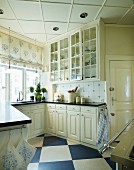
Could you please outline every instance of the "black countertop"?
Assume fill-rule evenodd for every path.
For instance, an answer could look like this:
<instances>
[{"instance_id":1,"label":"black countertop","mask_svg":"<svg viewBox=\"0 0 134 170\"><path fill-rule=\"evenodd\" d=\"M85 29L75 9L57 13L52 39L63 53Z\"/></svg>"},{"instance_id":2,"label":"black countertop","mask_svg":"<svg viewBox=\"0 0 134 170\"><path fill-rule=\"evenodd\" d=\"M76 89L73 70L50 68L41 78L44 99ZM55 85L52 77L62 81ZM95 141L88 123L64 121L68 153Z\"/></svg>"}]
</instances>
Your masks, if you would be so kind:
<instances>
[{"instance_id":1,"label":"black countertop","mask_svg":"<svg viewBox=\"0 0 134 170\"><path fill-rule=\"evenodd\" d=\"M48 103L53 104L61 104L72 105L87 106L100 107L98 106L106 105L106 103L102 102L92 102L78 103L72 103L64 102L50 101L23 101L21 102L11 102L11 105L15 106L19 105L23 105L36 104L42 103L46 103L50 104Z\"/></svg>"},{"instance_id":2,"label":"black countertop","mask_svg":"<svg viewBox=\"0 0 134 170\"><path fill-rule=\"evenodd\" d=\"M0 127L5 127L10 126L21 125L31 123L31 119L30 118L26 116L22 113L12 106L11 105L11 104L7 102L5 103L0 103Z\"/></svg>"}]
</instances>

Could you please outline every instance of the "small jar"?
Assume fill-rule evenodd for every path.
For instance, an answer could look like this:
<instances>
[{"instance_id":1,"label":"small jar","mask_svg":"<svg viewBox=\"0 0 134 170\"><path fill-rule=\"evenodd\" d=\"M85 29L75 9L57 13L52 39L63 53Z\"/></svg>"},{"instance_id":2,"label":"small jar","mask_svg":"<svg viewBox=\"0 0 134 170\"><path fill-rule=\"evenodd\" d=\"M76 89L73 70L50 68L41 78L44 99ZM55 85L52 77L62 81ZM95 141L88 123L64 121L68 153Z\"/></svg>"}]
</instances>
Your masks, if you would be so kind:
<instances>
[{"instance_id":1,"label":"small jar","mask_svg":"<svg viewBox=\"0 0 134 170\"><path fill-rule=\"evenodd\" d=\"M80 96L76 97L76 103L80 103L80 97L78 97Z\"/></svg>"},{"instance_id":2,"label":"small jar","mask_svg":"<svg viewBox=\"0 0 134 170\"><path fill-rule=\"evenodd\" d=\"M85 103L85 98L83 97L81 97L81 103Z\"/></svg>"}]
</instances>

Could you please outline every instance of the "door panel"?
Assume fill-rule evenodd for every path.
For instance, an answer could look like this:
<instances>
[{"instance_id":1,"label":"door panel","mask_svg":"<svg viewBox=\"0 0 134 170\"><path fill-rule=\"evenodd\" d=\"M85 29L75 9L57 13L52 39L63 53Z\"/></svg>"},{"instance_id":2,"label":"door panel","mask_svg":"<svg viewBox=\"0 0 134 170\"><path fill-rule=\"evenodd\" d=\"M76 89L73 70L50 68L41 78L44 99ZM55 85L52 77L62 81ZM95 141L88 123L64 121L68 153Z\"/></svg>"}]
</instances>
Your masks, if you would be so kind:
<instances>
[{"instance_id":1,"label":"door panel","mask_svg":"<svg viewBox=\"0 0 134 170\"><path fill-rule=\"evenodd\" d=\"M134 90L134 85L133 81L134 73L134 61L111 61L110 64L110 87L114 88L112 89L114 90L110 91L110 109L111 113L114 113L112 117L111 115L111 136L112 138L115 134L123 129L127 123L132 117L133 110L134 106L133 104ZM128 129L127 127L126 131Z\"/></svg>"}]
</instances>

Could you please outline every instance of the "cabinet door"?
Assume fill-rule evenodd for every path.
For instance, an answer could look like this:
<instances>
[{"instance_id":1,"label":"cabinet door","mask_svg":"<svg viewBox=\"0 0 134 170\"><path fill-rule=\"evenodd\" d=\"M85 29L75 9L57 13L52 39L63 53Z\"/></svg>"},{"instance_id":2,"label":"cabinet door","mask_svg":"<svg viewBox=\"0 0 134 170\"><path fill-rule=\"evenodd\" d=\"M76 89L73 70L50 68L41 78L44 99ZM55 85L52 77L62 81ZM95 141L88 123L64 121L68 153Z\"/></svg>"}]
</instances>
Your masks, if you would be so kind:
<instances>
[{"instance_id":1,"label":"cabinet door","mask_svg":"<svg viewBox=\"0 0 134 170\"><path fill-rule=\"evenodd\" d=\"M53 43L51 44L50 55L50 81L56 82L57 81L59 77L58 76L58 42Z\"/></svg>"},{"instance_id":2,"label":"cabinet door","mask_svg":"<svg viewBox=\"0 0 134 170\"><path fill-rule=\"evenodd\" d=\"M82 49L81 36L81 32L79 31L77 32L73 34L72 34L70 39L71 43L70 42L71 46L70 51L71 55L70 64L70 80L81 80L82 78Z\"/></svg>"},{"instance_id":3,"label":"cabinet door","mask_svg":"<svg viewBox=\"0 0 134 170\"><path fill-rule=\"evenodd\" d=\"M47 131L51 133L55 133L56 129L55 131L55 110L48 110L47 113Z\"/></svg>"},{"instance_id":4,"label":"cabinet door","mask_svg":"<svg viewBox=\"0 0 134 170\"><path fill-rule=\"evenodd\" d=\"M97 56L96 58L97 52L97 38L96 31L97 27L91 27L93 28L88 28L84 30L83 31L83 72L84 78L97 78L97 66L98 68L97 61Z\"/></svg>"},{"instance_id":5,"label":"cabinet door","mask_svg":"<svg viewBox=\"0 0 134 170\"><path fill-rule=\"evenodd\" d=\"M44 109L37 109L39 110L35 110L31 111L32 119L33 123L32 124L32 132L33 136L36 136L42 133L44 133Z\"/></svg>"},{"instance_id":6,"label":"cabinet door","mask_svg":"<svg viewBox=\"0 0 134 170\"><path fill-rule=\"evenodd\" d=\"M65 39L60 40L60 49L59 54L60 52L60 56L59 59L60 57L59 67L60 79L58 80L63 81L68 81L69 79L69 45L68 38L63 38Z\"/></svg>"},{"instance_id":7,"label":"cabinet door","mask_svg":"<svg viewBox=\"0 0 134 170\"><path fill-rule=\"evenodd\" d=\"M81 118L81 141L86 143L96 145L96 143L97 130L96 125L97 127L96 121L96 115L95 113L91 114L93 113L82 113Z\"/></svg>"},{"instance_id":8,"label":"cabinet door","mask_svg":"<svg viewBox=\"0 0 134 170\"><path fill-rule=\"evenodd\" d=\"M80 121L79 123L80 119L80 115L79 112L72 112L74 111L70 112L72 111L68 112L68 137L72 139L79 140L80 140Z\"/></svg>"},{"instance_id":9,"label":"cabinet door","mask_svg":"<svg viewBox=\"0 0 134 170\"><path fill-rule=\"evenodd\" d=\"M66 123L66 110L60 110L56 111L56 134L59 135L67 137L66 136L66 130L67 132Z\"/></svg>"}]
</instances>

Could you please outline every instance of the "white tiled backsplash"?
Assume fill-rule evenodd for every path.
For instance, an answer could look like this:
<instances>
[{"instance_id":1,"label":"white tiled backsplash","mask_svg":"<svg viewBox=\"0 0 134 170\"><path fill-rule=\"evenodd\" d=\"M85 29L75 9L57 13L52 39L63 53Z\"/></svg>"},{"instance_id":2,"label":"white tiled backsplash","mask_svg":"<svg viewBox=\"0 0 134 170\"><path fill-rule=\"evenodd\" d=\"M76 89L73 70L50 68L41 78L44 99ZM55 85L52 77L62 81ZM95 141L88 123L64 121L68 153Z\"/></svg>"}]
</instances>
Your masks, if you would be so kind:
<instances>
[{"instance_id":1,"label":"white tiled backsplash","mask_svg":"<svg viewBox=\"0 0 134 170\"><path fill-rule=\"evenodd\" d=\"M96 81L94 82L81 82L65 84L57 84L56 87L56 92L59 92L64 95L64 100L67 101L68 99L68 90L71 90L78 86L77 95L78 96L86 98L86 102L94 101L95 102L106 102L107 98L106 100L106 82L104 81Z\"/></svg>"}]
</instances>

